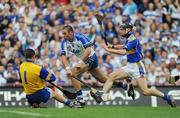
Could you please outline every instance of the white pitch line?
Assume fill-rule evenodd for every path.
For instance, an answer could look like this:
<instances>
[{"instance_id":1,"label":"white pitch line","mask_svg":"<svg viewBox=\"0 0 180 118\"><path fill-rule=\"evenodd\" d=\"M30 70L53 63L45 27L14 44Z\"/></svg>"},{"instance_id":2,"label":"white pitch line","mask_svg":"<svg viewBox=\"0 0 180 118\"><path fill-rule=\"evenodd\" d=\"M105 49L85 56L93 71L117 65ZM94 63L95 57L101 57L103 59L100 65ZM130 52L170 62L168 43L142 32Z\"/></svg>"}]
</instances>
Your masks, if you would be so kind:
<instances>
[{"instance_id":1,"label":"white pitch line","mask_svg":"<svg viewBox=\"0 0 180 118\"><path fill-rule=\"evenodd\" d=\"M13 113L23 115L35 116L39 116L48 117L52 115L48 115L37 113L27 112L19 111L11 110L13 111L4 110L0 110L0 112L9 113Z\"/></svg>"}]
</instances>

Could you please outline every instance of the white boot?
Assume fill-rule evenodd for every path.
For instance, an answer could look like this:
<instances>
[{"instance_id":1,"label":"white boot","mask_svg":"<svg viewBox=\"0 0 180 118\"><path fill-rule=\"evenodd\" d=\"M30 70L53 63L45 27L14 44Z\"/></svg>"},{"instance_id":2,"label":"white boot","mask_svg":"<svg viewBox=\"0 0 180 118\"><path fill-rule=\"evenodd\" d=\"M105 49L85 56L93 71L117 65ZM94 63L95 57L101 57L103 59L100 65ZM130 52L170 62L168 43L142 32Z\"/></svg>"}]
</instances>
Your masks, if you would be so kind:
<instances>
[{"instance_id":1,"label":"white boot","mask_svg":"<svg viewBox=\"0 0 180 118\"><path fill-rule=\"evenodd\" d=\"M108 94L103 94L101 98L102 98L103 101L111 101L112 100L110 95Z\"/></svg>"}]
</instances>

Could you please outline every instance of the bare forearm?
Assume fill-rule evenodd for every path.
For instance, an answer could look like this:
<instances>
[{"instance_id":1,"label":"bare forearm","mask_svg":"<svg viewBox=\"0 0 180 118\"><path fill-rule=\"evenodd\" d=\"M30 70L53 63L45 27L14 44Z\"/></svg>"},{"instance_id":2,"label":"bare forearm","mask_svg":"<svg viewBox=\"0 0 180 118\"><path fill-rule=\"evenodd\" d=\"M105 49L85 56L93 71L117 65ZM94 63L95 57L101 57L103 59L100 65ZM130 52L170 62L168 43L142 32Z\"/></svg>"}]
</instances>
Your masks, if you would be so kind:
<instances>
[{"instance_id":1,"label":"bare forearm","mask_svg":"<svg viewBox=\"0 0 180 118\"><path fill-rule=\"evenodd\" d=\"M124 47L124 45L114 45L114 48L117 49L123 49Z\"/></svg>"},{"instance_id":2,"label":"bare forearm","mask_svg":"<svg viewBox=\"0 0 180 118\"><path fill-rule=\"evenodd\" d=\"M64 68L68 67L69 63L68 65L68 61L66 57L64 56L66 55L62 55L61 57L62 63Z\"/></svg>"},{"instance_id":3,"label":"bare forearm","mask_svg":"<svg viewBox=\"0 0 180 118\"><path fill-rule=\"evenodd\" d=\"M126 50L124 49L119 50L115 49L108 49L107 51L111 53L122 55L126 55Z\"/></svg>"},{"instance_id":4,"label":"bare forearm","mask_svg":"<svg viewBox=\"0 0 180 118\"><path fill-rule=\"evenodd\" d=\"M86 48L86 49L83 56L82 57L82 61L85 62L89 56L91 52L91 47L90 47Z\"/></svg>"}]
</instances>

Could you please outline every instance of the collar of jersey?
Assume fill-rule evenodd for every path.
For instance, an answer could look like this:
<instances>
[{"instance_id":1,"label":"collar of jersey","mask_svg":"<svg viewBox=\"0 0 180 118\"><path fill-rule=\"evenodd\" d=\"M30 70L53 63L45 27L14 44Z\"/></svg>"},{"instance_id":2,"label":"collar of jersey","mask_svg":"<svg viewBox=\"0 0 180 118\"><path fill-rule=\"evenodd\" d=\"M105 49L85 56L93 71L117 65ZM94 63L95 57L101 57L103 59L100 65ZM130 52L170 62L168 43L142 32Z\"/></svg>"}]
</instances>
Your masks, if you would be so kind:
<instances>
[{"instance_id":1,"label":"collar of jersey","mask_svg":"<svg viewBox=\"0 0 180 118\"><path fill-rule=\"evenodd\" d=\"M67 41L71 43L74 41L76 41L76 38L74 33L73 40L71 41Z\"/></svg>"},{"instance_id":2,"label":"collar of jersey","mask_svg":"<svg viewBox=\"0 0 180 118\"><path fill-rule=\"evenodd\" d=\"M26 62L35 62L33 60L27 59Z\"/></svg>"},{"instance_id":3,"label":"collar of jersey","mask_svg":"<svg viewBox=\"0 0 180 118\"><path fill-rule=\"evenodd\" d=\"M128 33L127 33L125 37L127 38L134 33L131 31Z\"/></svg>"}]
</instances>

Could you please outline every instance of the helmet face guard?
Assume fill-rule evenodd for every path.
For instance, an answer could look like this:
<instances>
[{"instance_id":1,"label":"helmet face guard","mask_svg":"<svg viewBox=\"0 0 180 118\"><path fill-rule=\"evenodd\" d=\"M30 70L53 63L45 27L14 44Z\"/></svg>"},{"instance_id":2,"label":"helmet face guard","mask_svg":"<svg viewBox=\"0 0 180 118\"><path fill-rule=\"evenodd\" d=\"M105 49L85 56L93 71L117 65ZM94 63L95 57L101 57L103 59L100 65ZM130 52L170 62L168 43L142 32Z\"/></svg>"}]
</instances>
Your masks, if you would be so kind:
<instances>
[{"instance_id":1,"label":"helmet face guard","mask_svg":"<svg viewBox=\"0 0 180 118\"><path fill-rule=\"evenodd\" d=\"M127 34L122 35L122 37L126 37L129 32L133 29L133 25L130 23L124 23L120 25L119 24L119 28L123 30L125 30L129 28L132 29L128 32L125 33Z\"/></svg>"},{"instance_id":2,"label":"helmet face guard","mask_svg":"<svg viewBox=\"0 0 180 118\"><path fill-rule=\"evenodd\" d=\"M133 26L131 23L124 23L118 26L123 29L131 28L132 30Z\"/></svg>"}]
</instances>

